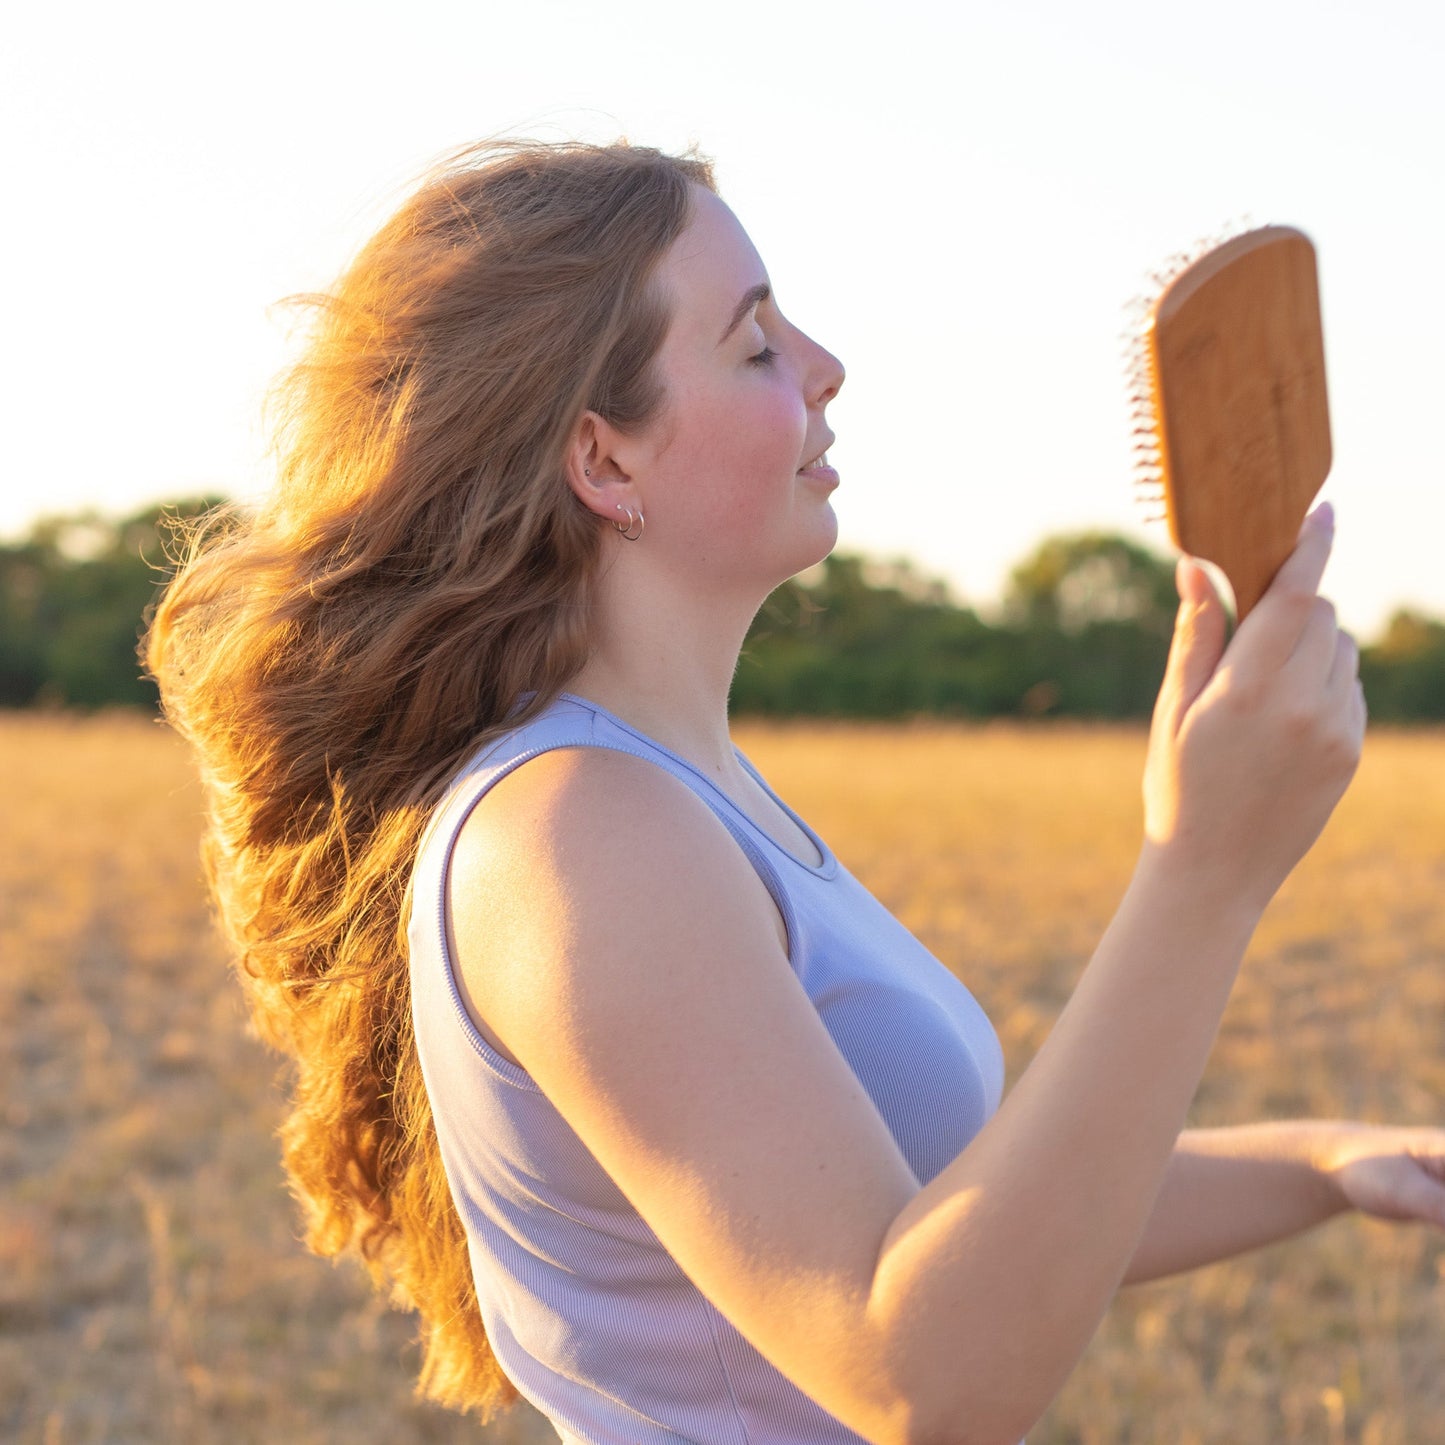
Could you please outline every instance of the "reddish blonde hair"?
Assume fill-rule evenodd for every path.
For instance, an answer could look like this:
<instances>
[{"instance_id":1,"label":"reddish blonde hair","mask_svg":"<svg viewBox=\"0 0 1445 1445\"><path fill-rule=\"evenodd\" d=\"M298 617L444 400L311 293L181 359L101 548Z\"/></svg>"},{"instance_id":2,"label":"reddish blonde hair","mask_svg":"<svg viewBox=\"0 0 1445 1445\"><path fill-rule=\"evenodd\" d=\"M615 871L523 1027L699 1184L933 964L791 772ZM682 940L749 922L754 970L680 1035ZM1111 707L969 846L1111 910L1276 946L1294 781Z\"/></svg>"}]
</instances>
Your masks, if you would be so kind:
<instances>
[{"instance_id":1,"label":"reddish blonde hair","mask_svg":"<svg viewBox=\"0 0 1445 1445\"><path fill-rule=\"evenodd\" d=\"M652 364L669 320L652 271L688 221L691 185L713 186L707 162L625 145L491 143L461 151L422 185L368 244L329 294L304 298L317 318L305 355L277 386L279 475L272 501L253 517L221 512L188 538L185 561L158 606L145 648L168 718L195 746L208 795L205 865L261 1034L295 1060L295 1100L282 1134L285 1164L308 1218L308 1245L325 1256L355 1249L398 1303L420 1312L425 1350L418 1391L450 1406L491 1412L516 1398L493 1358L478 1313L462 1227L451 1203L414 1047L404 934L409 873L421 829L448 778L528 690L536 693L521 718L544 708L587 657L589 595L605 523L582 508L563 478L564 451L583 411L594 410L625 431L649 421L664 398Z\"/></svg>"}]
</instances>

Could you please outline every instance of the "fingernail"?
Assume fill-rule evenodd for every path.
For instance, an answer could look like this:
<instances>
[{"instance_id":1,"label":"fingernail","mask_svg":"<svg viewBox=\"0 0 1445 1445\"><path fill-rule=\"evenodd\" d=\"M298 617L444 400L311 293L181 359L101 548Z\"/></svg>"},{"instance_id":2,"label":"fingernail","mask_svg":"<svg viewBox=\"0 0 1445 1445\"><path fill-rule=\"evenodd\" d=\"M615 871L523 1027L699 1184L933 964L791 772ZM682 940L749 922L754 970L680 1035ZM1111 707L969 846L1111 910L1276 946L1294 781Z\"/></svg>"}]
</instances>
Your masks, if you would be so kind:
<instances>
[{"instance_id":1,"label":"fingernail","mask_svg":"<svg viewBox=\"0 0 1445 1445\"><path fill-rule=\"evenodd\" d=\"M1321 503L1311 515L1310 521L1317 529L1333 532L1335 525L1335 515L1332 503L1327 501Z\"/></svg>"}]
</instances>

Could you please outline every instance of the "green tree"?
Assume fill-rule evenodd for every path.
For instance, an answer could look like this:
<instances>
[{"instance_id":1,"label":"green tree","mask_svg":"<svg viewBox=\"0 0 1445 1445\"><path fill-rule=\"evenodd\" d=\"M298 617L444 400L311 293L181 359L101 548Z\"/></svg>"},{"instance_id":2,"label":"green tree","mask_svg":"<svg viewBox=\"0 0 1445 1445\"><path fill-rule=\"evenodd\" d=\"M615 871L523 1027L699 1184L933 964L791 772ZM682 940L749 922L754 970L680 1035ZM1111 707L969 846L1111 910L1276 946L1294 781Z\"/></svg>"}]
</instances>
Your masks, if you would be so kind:
<instances>
[{"instance_id":1,"label":"green tree","mask_svg":"<svg viewBox=\"0 0 1445 1445\"><path fill-rule=\"evenodd\" d=\"M852 554L834 553L809 574L785 584L770 597L753 624L734 683L732 702L736 711L784 714L890 717L930 711L962 713L978 711L977 701L958 677L958 657L991 631L970 610L953 603L944 584L923 575L908 561L880 562Z\"/></svg>"},{"instance_id":2,"label":"green tree","mask_svg":"<svg viewBox=\"0 0 1445 1445\"><path fill-rule=\"evenodd\" d=\"M916 714L975 716L1055 714L1106 717L1147 716L1157 690L1172 627L1174 590L1170 565L1120 539L1097 534L1047 543L1016 572L1011 624L993 627L949 597L947 589L904 563L876 563L855 555L834 554L810 576L791 582L774 594L754 625L735 683L732 702L738 712L886 717Z\"/></svg>"},{"instance_id":3,"label":"green tree","mask_svg":"<svg viewBox=\"0 0 1445 1445\"><path fill-rule=\"evenodd\" d=\"M1445 720L1445 622L1426 617L1415 611L1403 608L1392 615L1381 638L1372 646L1362 649L1360 670L1372 719L1383 721L1413 722Z\"/></svg>"},{"instance_id":4,"label":"green tree","mask_svg":"<svg viewBox=\"0 0 1445 1445\"><path fill-rule=\"evenodd\" d=\"M121 704L155 705L155 688L142 673L136 652L145 613L169 574L166 552L166 517L191 517L215 505L219 498L210 497L146 508L117 521L93 512L41 519L21 542L0 547L0 705L17 706L33 703L87 707Z\"/></svg>"},{"instance_id":5,"label":"green tree","mask_svg":"<svg viewBox=\"0 0 1445 1445\"><path fill-rule=\"evenodd\" d=\"M1093 531L1047 538L1010 573L1004 599L1006 619L1021 627L1043 627L1076 634L1096 623L1127 623L1155 635L1170 636L1177 605L1173 563L1144 547L1116 534Z\"/></svg>"}]
</instances>

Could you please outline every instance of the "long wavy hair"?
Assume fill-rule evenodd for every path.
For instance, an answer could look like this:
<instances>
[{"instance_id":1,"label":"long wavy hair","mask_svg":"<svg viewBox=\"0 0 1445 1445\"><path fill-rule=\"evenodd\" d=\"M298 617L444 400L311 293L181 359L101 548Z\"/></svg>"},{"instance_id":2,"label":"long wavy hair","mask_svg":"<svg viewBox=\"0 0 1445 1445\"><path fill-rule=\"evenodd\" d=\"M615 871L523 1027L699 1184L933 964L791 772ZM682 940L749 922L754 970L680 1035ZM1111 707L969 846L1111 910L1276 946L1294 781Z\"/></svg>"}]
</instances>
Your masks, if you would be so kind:
<instances>
[{"instance_id":1,"label":"long wavy hair","mask_svg":"<svg viewBox=\"0 0 1445 1445\"><path fill-rule=\"evenodd\" d=\"M418 1392L445 1404L490 1415L517 1397L494 1360L479 1315L462 1227L448 1192L413 1039L404 930L410 871L422 827L450 777L488 734L540 712L587 659L589 596L607 523L584 509L564 480L564 451L585 409L628 431L652 419L665 398L653 364L670 317L653 270L689 218L691 184L713 187L707 162L633 146L491 142L456 153L400 207L327 294L304 297L314 320L304 352L273 392L279 475L270 501L253 515L223 510L185 536L181 564L157 608L143 649L169 721L194 745L207 795L206 870L260 1034L294 1060L294 1100L282 1133L285 1166L308 1219L307 1244L323 1256L357 1251L378 1285L421 1317L424 1352Z\"/></svg>"}]
</instances>

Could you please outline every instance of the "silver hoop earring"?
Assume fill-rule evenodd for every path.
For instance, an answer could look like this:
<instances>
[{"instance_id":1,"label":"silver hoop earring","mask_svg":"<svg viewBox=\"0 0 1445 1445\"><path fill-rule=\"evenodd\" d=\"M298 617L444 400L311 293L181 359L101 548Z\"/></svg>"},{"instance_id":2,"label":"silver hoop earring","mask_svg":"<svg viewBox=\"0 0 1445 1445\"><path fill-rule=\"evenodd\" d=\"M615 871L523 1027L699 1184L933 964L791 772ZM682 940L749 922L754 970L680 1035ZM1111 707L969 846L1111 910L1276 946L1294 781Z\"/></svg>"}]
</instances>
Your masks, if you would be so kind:
<instances>
[{"instance_id":1,"label":"silver hoop earring","mask_svg":"<svg viewBox=\"0 0 1445 1445\"><path fill-rule=\"evenodd\" d=\"M643 533L645 522L640 507L634 515L633 509L617 503L615 509L626 514L626 524L615 520L611 524L626 541L633 542L639 540Z\"/></svg>"}]
</instances>

